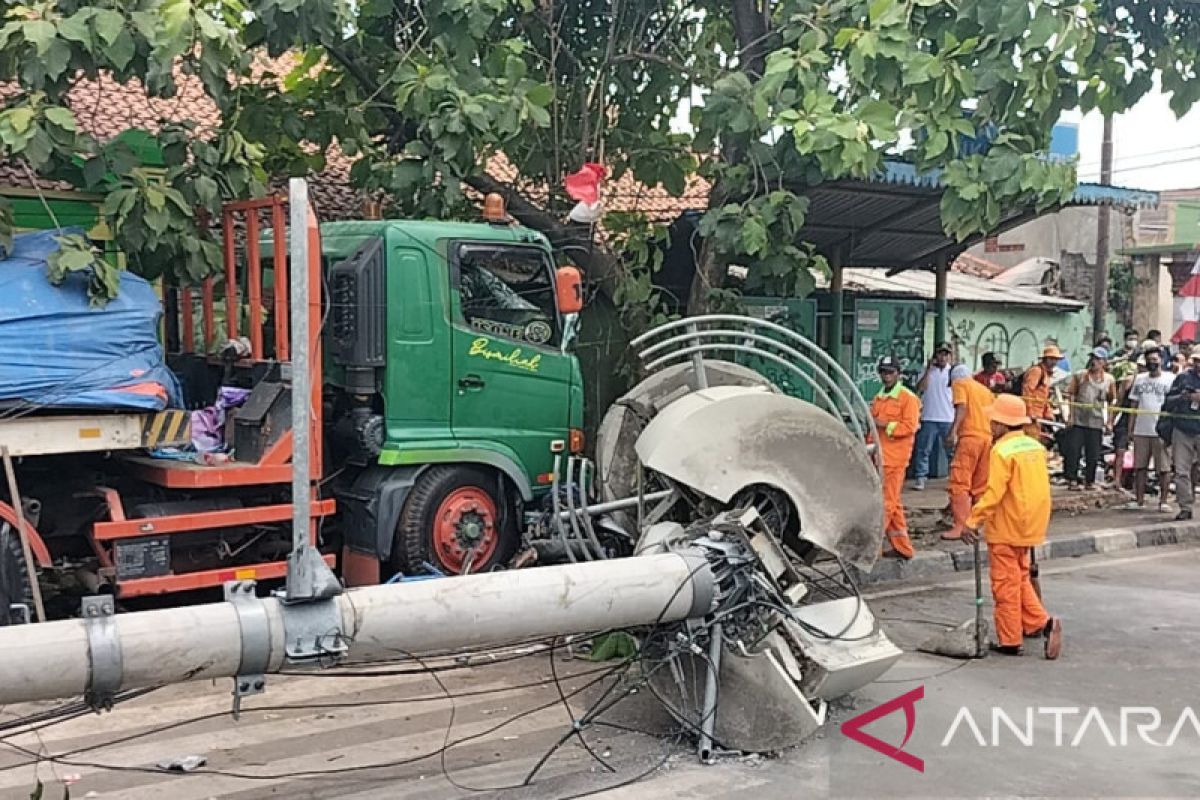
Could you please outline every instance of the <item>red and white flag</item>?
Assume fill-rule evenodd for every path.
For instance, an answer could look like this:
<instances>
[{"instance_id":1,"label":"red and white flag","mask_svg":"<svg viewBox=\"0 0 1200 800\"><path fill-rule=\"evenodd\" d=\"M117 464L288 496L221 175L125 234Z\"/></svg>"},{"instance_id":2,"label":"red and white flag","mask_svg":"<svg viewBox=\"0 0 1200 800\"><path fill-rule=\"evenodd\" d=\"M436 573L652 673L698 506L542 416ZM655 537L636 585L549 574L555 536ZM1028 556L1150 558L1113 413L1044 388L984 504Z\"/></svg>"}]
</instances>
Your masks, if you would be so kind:
<instances>
[{"instance_id":1,"label":"red and white flag","mask_svg":"<svg viewBox=\"0 0 1200 800\"><path fill-rule=\"evenodd\" d=\"M1199 338L1200 330L1200 255L1198 255L1190 273L1189 279L1180 290L1174 301L1174 310L1173 323L1175 329L1170 341L1176 343L1185 340L1195 341Z\"/></svg>"},{"instance_id":2,"label":"red and white flag","mask_svg":"<svg viewBox=\"0 0 1200 800\"><path fill-rule=\"evenodd\" d=\"M596 222L603 213L600 188L601 182L607 177L608 171L602 164L587 161L576 173L566 176L564 183L567 194L578 202L569 215L570 220L578 223L589 224Z\"/></svg>"}]
</instances>

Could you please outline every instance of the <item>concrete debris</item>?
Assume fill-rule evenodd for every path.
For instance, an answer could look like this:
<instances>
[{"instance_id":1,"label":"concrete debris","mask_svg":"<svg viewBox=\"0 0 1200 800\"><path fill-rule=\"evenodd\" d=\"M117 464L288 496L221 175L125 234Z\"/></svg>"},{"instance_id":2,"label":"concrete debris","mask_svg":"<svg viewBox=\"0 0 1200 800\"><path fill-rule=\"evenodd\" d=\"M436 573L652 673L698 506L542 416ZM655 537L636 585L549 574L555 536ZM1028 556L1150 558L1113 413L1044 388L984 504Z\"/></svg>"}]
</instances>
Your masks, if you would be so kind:
<instances>
[{"instance_id":1,"label":"concrete debris","mask_svg":"<svg viewBox=\"0 0 1200 800\"><path fill-rule=\"evenodd\" d=\"M982 641L983 651L977 653L976 627L975 620L969 620L955 627L948 628L932 636L917 648L921 652L953 658L976 658L986 656L991 638L991 624L985 618L982 623L983 633Z\"/></svg>"},{"instance_id":2,"label":"concrete debris","mask_svg":"<svg viewBox=\"0 0 1200 800\"><path fill-rule=\"evenodd\" d=\"M166 771L181 772L191 772L207 764L207 757L198 755L187 755L161 761L157 762L156 766L161 769Z\"/></svg>"}]
</instances>

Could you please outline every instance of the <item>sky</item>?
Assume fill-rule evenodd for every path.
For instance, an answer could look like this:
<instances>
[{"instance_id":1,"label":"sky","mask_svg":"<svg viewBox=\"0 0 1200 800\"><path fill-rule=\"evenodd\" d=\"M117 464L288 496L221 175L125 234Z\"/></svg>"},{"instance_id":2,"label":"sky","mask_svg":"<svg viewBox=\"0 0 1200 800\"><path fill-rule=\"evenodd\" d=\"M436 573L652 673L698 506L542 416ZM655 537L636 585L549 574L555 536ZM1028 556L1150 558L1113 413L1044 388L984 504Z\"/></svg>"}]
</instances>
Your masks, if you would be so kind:
<instances>
[{"instance_id":1,"label":"sky","mask_svg":"<svg viewBox=\"0 0 1200 800\"><path fill-rule=\"evenodd\" d=\"M1163 190L1200 187L1200 105L1178 120L1168 106L1168 96L1155 91L1147 94L1132 110L1114 119L1113 185L1153 190ZM1081 117L1077 115L1063 119L1079 123L1079 180L1095 182L1098 178L1102 137L1102 116L1097 112Z\"/></svg>"}]
</instances>

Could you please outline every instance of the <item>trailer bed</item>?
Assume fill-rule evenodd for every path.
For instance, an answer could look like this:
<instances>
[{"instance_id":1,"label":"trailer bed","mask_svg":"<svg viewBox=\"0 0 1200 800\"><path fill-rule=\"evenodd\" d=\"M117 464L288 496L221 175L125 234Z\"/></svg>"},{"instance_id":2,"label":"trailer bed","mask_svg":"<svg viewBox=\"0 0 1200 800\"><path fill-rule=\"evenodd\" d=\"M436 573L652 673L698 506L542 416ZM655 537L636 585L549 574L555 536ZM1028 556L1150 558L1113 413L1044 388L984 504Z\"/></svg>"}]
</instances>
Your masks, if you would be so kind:
<instances>
[{"instance_id":1,"label":"trailer bed","mask_svg":"<svg viewBox=\"0 0 1200 800\"><path fill-rule=\"evenodd\" d=\"M0 446L6 446L11 456L16 457L145 449L190 444L190 412L174 409L157 412L70 414L30 414L0 420Z\"/></svg>"}]
</instances>

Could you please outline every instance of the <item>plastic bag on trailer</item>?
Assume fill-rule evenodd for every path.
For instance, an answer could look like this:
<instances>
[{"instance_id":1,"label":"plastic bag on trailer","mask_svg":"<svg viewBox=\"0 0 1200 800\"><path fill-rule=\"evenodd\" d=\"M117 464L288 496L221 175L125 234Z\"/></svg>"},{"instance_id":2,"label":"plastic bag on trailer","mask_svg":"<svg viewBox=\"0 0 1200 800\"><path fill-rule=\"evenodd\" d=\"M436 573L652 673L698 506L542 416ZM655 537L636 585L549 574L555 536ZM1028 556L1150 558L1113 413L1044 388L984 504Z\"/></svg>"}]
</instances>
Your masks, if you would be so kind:
<instances>
[{"instance_id":1,"label":"plastic bag on trailer","mask_svg":"<svg viewBox=\"0 0 1200 800\"><path fill-rule=\"evenodd\" d=\"M147 281L131 273L121 272L119 295L102 308L90 307L86 289L87 275L70 273L59 287L50 284L47 278L47 260L59 247L54 238L62 233L83 233L80 228L17 234L11 253L0 261L0 402L22 401L37 407L158 409L183 406L181 392L174 374L166 367L158 333L162 310L159 297Z\"/></svg>"}]
</instances>

